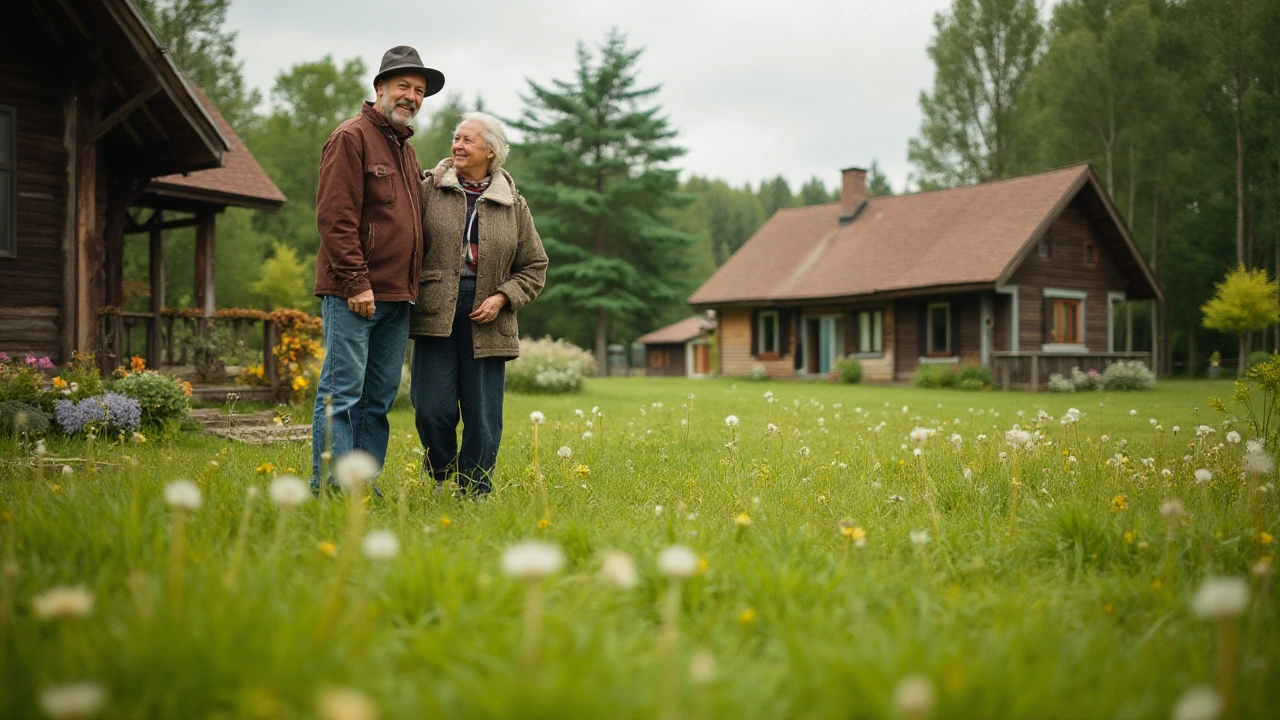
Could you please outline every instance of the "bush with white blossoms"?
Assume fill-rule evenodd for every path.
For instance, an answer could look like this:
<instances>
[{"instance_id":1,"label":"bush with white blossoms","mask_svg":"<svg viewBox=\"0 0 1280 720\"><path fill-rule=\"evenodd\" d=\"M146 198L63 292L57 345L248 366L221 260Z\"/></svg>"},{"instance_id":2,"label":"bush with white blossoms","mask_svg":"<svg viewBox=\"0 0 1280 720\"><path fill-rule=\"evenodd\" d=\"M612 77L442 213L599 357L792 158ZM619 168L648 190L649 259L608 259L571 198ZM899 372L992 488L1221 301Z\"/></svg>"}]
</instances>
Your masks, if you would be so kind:
<instances>
[{"instance_id":1,"label":"bush with white blossoms","mask_svg":"<svg viewBox=\"0 0 1280 720\"><path fill-rule=\"evenodd\" d=\"M544 338L537 340L521 339L520 344L520 355L506 365L506 389L515 392L531 394L561 394L581 391L584 379L594 373L595 359L591 353L565 341Z\"/></svg>"},{"instance_id":2,"label":"bush with white blossoms","mask_svg":"<svg viewBox=\"0 0 1280 720\"><path fill-rule=\"evenodd\" d=\"M1101 385L1104 390L1114 391L1149 390L1155 386L1155 376L1142 361L1134 361L1119 361L1106 368L1102 375Z\"/></svg>"}]
</instances>

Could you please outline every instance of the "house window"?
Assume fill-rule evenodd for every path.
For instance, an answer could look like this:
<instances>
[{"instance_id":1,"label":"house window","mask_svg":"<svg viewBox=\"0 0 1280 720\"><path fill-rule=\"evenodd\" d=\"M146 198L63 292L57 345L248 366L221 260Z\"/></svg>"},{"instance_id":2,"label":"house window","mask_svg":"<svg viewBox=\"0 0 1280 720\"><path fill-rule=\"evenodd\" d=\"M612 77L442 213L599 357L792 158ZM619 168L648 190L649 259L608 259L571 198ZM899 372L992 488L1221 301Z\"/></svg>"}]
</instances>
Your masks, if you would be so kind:
<instances>
[{"instance_id":1,"label":"house window","mask_svg":"<svg viewBox=\"0 0 1280 720\"><path fill-rule=\"evenodd\" d=\"M16 230L17 215L16 200L16 109L11 106L0 105L0 257L17 257Z\"/></svg>"},{"instance_id":2,"label":"house window","mask_svg":"<svg viewBox=\"0 0 1280 720\"><path fill-rule=\"evenodd\" d=\"M1084 255L1084 261L1086 265L1096 265L1098 261L1098 257L1096 244L1092 241L1086 240L1083 245Z\"/></svg>"},{"instance_id":3,"label":"house window","mask_svg":"<svg viewBox=\"0 0 1280 720\"><path fill-rule=\"evenodd\" d=\"M1040 258L1044 259L1048 259L1052 257L1052 249L1050 240L1047 236L1040 239L1038 243L1038 253Z\"/></svg>"},{"instance_id":4,"label":"house window","mask_svg":"<svg viewBox=\"0 0 1280 720\"><path fill-rule=\"evenodd\" d=\"M1081 324L1080 320L1082 304L1079 299L1069 298L1051 298L1049 302L1050 310L1048 342L1054 344L1081 344L1080 328Z\"/></svg>"},{"instance_id":5,"label":"house window","mask_svg":"<svg viewBox=\"0 0 1280 720\"><path fill-rule=\"evenodd\" d=\"M926 319L926 354L932 356L951 356L951 308L950 303L932 303L927 306Z\"/></svg>"},{"instance_id":6,"label":"house window","mask_svg":"<svg viewBox=\"0 0 1280 720\"><path fill-rule=\"evenodd\" d=\"M855 353L881 353L883 349L883 310L865 310L857 313L857 343L854 349Z\"/></svg>"},{"instance_id":7,"label":"house window","mask_svg":"<svg viewBox=\"0 0 1280 720\"><path fill-rule=\"evenodd\" d=\"M756 355L771 354L780 354L780 322L778 310L763 311L758 314L757 338L758 346L756 350Z\"/></svg>"}]
</instances>

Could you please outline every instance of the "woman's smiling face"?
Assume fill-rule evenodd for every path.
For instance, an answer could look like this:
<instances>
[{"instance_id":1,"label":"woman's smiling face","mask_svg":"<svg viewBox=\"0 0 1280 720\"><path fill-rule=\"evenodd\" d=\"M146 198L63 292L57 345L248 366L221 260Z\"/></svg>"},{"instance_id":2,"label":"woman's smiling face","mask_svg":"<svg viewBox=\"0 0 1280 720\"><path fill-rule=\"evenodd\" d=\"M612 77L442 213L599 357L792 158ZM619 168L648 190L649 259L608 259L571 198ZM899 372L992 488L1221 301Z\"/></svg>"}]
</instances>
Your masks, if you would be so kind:
<instances>
[{"instance_id":1,"label":"woman's smiling face","mask_svg":"<svg viewBox=\"0 0 1280 720\"><path fill-rule=\"evenodd\" d=\"M472 180L478 180L487 175L490 161L495 155L486 145L482 135L483 126L478 121L468 120L459 125L453 139L451 151L455 167L460 175Z\"/></svg>"}]
</instances>

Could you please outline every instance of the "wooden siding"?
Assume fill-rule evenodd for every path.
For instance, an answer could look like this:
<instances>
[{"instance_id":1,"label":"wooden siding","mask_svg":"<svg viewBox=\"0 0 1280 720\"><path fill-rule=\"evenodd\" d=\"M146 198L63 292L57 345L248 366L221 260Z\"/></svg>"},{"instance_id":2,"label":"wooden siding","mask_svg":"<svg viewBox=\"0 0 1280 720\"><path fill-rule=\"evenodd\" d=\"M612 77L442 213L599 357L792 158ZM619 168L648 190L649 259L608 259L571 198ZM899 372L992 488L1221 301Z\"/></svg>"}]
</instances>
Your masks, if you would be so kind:
<instances>
[{"instance_id":1,"label":"wooden siding","mask_svg":"<svg viewBox=\"0 0 1280 720\"><path fill-rule=\"evenodd\" d=\"M646 364L646 375L653 376L682 377L686 375L685 361L686 347L684 343L670 343L668 344L651 344L645 346Z\"/></svg>"},{"instance_id":2,"label":"wooden siding","mask_svg":"<svg viewBox=\"0 0 1280 720\"><path fill-rule=\"evenodd\" d=\"M1040 351L1045 341L1045 287L1088 293L1084 302L1083 343L1089 353L1107 352L1108 314L1108 292L1124 291L1127 283L1107 251L1097 230L1090 222L1077 200L1067 207L1046 235L1050 248L1050 257L1044 259L1034 247L1011 277L1009 284L1018 287L1020 324L1019 351ZM1097 256L1097 264L1085 264L1085 242L1093 242Z\"/></svg>"},{"instance_id":3,"label":"wooden siding","mask_svg":"<svg viewBox=\"0 0 1280 720\"><path fill-rule=\"evenodd\" d=\"M770 378L790 378L795 375L794 356L794 345L797 334L793 328L790 334L790 347L786 348L786 354L774 359L763 359L752 355L751 341L752 333L751 328L752 308L727 308L717 311L717 336L720 340L720 363L719 371L721 375L732 376L750 376L753 366L760 365L765 368Z\"/></svg>"},{"instance_id":4,"label":"wooden siding","mask_svg":"<svg viewBox=\"0 0 1280 720\"><path fill-rule=\"evenodd\" d=\"M895 325L895 354L894 371L896 381L906 381L911 379L917 368L923 351L920 344L920 326L922 310L928 303L951 302L953 334L953 355L959 355L959 362L976 363L981 362L981 296L976 294L949 296L936 296L904 299L896 302L894 307Z\"/></svg>"},{"instance_id":5,"label":"wooden siding","mask_svg":"<svg viewBox=\"0 0 1280 720\"><path fill-rule=\"evenodd\" d=\"M42 32L31 32L35 25L26 8L18 3L4 3L0 11L0 104L15 106L17 113L17 258L0 258L0 351L51 357L57 362L62 359L60 330L65 324L63 301L65 266L63 240L67 222L68 154L64 144L64 102L68 92L65 79L57 70L61 60L51 52L52 44Z\"/></svg>"}]
</instances>

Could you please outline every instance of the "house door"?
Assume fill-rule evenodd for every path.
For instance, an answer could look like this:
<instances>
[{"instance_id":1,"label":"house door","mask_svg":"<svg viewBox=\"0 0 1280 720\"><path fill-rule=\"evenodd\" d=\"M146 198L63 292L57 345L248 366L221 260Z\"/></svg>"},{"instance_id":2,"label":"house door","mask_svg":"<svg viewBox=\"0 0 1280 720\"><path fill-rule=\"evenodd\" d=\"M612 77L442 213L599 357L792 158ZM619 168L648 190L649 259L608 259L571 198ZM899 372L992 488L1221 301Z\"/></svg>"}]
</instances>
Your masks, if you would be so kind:
<instances>
[{"instance_id":1,"label":"house door","mask_svg":"<svg viewBox=\"0 0 1280 720\"><path fill-rule=\"evenodd\" d=\"M836 360L843 354L844 343L843 330L843 318L839 315L825 315L805 318L806 350L807 350L806 371L812 374L825 375L832 371Z\"/></svg>"}]
</instances>

